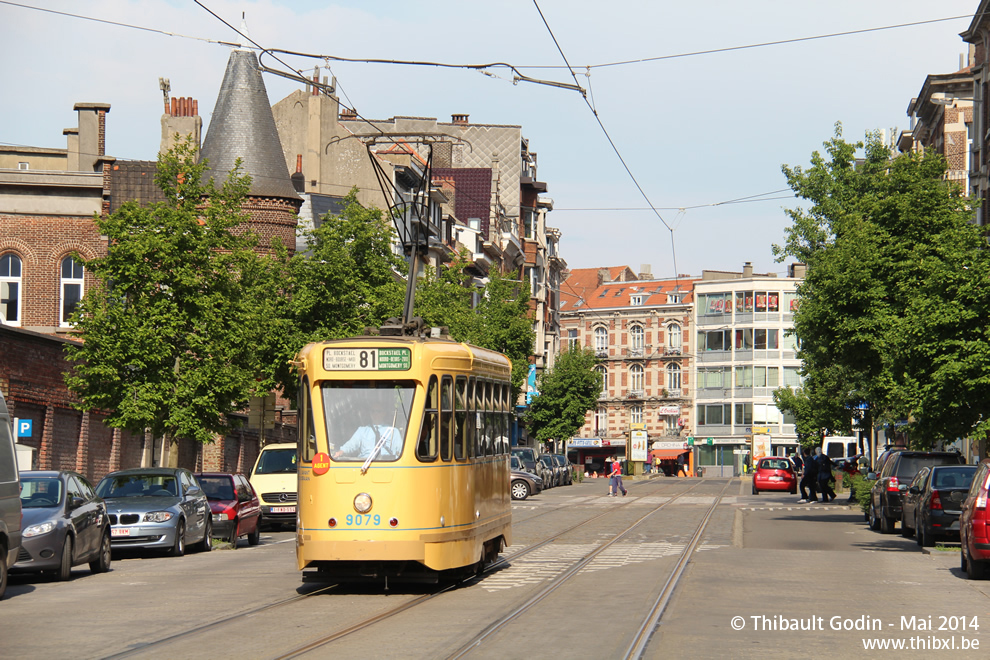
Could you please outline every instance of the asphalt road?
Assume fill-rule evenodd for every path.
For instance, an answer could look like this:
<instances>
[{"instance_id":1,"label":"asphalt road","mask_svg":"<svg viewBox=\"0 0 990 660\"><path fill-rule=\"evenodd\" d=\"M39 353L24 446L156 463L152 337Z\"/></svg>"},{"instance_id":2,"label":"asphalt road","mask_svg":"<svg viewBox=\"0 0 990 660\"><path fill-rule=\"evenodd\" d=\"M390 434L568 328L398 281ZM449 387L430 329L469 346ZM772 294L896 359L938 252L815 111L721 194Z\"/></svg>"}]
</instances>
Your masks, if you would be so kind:
<instances>
[{"instance_id":1,"label":"asphalt road","mask_svg":"<svg viewBox=\"0 0 990 660\"><path fill-rule=\"evenodd\" d=\"M647 521L581 568L568 582L490 638L467 657L504 659L563 654L575 658L622 658L630 630L650 606L708 507L724 493L643 656L669 658L864 657L895 652L863 650L868 640L904 640L913 654L941 651L955 657L987 658L990 645L990 582L967 581L959 568L958 552L922 552L913 540L868 530L859 511L842 500L830 505L798 505L791 495L749 495L749 481L655 479L650 482L627 482L627 498L606 498L607 483L600 479L555 489L514 505L514 546L508 549L509 564L471 585L447 593L373 628L346 637L303 656L349 658L445 658L496 618L515 607L641 518ZM431 593L429 588L334 588L304 599L316 587L302 584L295 566L292 532L268 532L258 547L247 546L176 558L149 556L116 557L110 573L92 576L84 566L75 569L71 580L62 584L30 576L12 576L6 597L0 604L0 654L6 657L276 658L300 644ZM529 554L521 552L552 536L555 541Z\"/></svg>"}]
</instances>

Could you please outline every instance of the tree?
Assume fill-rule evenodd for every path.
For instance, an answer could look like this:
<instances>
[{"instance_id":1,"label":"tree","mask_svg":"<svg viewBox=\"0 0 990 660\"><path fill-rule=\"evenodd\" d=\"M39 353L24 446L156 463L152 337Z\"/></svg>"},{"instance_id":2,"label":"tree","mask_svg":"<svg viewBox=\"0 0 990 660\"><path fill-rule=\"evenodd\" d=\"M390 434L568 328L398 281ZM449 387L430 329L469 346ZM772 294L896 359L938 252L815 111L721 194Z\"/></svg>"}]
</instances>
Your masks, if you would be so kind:
<instances>
[{"instance_id":1,"label":"tree","mask_svg":"<svg viewBox=\"0 0 990 660\"><path fill-rule=\"evenodd\" d=\"M799 304L793 327L800 341L808 406L790 409L812 425L837 431L848 429L854 405L865 403L872 418L887 424L905 418L918 447L965 435L984 436L990 424L990 354L986 324L990 262L980 230L971 223L973 214L957 185L945 180L946 162L934 152L904 154L893 158L878 134L868 134L865 144L844 142L838 124L834 138L825 143L828 160L815 151L810 169L782 167L795 194L812 202L810 208L789 210L792 223L784 246L773 246L779 260L792 255L808 265L808 275L799 288ZM866 157L857 160L855 153L862 148Z\"/></svg>"},{"instance_id":2,"label":"tree","mask_svg":"<svg viewBox=\"0 0 990 660\"><path fill-rule=\"evenodd\" d=\"M415 311L429 326L446 326L454 339L504 353L513 363L512 383L514 400L518 395L528 372L529 358L533 352L535 337L532 325L532 314L529 306L530 294L527 283L517 280L518 272L502 275L496 270L489 272L488 281L482 289L476 289L465 269L469 263L462 253L450 265L435 273L431 268L417 284ZM472 301L477 292L479 299L478 305L472 309Z\"/></svg>"},{"instance_id":3,"label":"tree","mask_svg":"<svg viewBox=\"0 0 990 660\"><path fill-rule=\"evenodd\" d=\"M525 415L527 426L538 441L561 440L572 437L584 424L587 411L595 407L601 392L601 377L593 370L599 361L591 349L573 346L558 355L552 368L543 372L538 379L539 396L534 397Z\"/></svg>"},{"instance_id":4,"label":"tree","mask_svg":"<svg viewBox=\"0 0 990 660\"><path fill-rule=\"evenodd\" d=\"M88 291L71 320L83 339L80 345L67 345L68 357L76 362L66 377L67 386L81 398L81 408L108 410L107 424L139 433L149 429L157 436L192 438L206 443L227 429L227 414L242 409L255 388L261 365L257 339L266 332L267 320L256 307L254 290L243 274L263 270L253 249L255 238L238 227L244 218L239 206L251 181L234 170L218 187L200 182L207 163L195 163L193 146L187 141L160 157L155 179L167 201L144 207L130 201L110 216L95 219L101 233L109 238L107 255L85 262L85 267L95 274L98 284Z\"/></svg>"}]
</instances>

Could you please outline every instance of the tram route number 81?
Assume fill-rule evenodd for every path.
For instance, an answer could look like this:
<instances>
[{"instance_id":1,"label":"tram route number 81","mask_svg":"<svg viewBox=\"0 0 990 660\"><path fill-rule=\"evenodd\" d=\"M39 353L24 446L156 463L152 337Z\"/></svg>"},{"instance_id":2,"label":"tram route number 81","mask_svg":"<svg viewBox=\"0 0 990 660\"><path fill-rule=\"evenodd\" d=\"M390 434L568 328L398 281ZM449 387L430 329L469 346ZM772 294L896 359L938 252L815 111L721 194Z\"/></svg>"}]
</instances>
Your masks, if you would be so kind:
<instances>
[{"instance_id":1,"label":"tram route number 81","mask_svg":"<svg viewBox=\"0 0 990 660\"><path fill-rule=\"evenodd\" d=\"M381 518L380 515L364 514L348 514L345 519L348 526L379 526L381 522Z\"/></svg>"}]
</instances>

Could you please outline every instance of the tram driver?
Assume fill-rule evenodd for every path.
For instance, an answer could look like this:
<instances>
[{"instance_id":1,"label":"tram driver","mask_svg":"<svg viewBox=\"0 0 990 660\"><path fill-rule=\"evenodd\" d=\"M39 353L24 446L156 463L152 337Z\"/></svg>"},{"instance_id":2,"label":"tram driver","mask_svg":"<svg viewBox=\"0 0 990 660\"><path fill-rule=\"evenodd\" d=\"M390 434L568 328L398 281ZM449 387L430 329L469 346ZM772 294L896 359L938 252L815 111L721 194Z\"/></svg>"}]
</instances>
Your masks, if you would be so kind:
<instances>
[{"instance_id":1,"label":"tram driver","mask_svg":"<svg viewBox=\"0 0 990 660\"><path fill-rule=\"evenodd\" d=\"M404 418L399 418L401 412L392 392L387 390L368 390L370 400L365 402L366 419L364 424L356 429L348 441L332 454L334 459L355 460L362 460L369 457L378 443L382 443L381 449L378 455L390 458L396 458L401 454L403 443L403 432L394 425L398 422L404 423Z\"/></svg>"}]
</instances>

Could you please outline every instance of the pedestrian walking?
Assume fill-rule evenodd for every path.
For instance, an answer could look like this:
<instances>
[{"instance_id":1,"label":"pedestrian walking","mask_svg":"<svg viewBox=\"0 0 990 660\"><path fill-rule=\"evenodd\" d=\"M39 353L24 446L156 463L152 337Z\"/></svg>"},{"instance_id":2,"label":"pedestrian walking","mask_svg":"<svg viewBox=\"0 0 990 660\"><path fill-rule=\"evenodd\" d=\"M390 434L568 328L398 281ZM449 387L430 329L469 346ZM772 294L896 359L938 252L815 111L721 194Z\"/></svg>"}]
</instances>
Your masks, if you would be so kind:
<instances>
[{"instance_id":1,"label":"pedestrian walking","mask_svg":"<svg viewBox=\"0 0 990 660\"><path fill-rule=\"evenodd\" d=\"M817 478L818 474L817 465L808 448L802 449L804 472L800 483L801 499L798 503L804 503L817 502Z\"/></svg>"},{"instance_id":2,"label":"pedestrian walking","mask_svg":"<svg viewBox=\"0 0 990 660\"><path fill-rule=\"evenodd\" d=\"M626 496L627 492L622 482L621 465L616 456L613 458L611 477L611 484L612 496L617 496L621 490L622 496Z\"/></svg>"},{"instance_id":3,"label":"pedestrian walking","mask_svg":"<svg viewBox=\"0 0 990 660\"><path fill-rule=\"evenodd\" d=\"M816 448L816 459L818 463L818 488L821 494L823 502L833 501L837 498L831 484L834 479L833 474L833 465L831 459L819 448Z\"/></svg>"}]
</instances>

